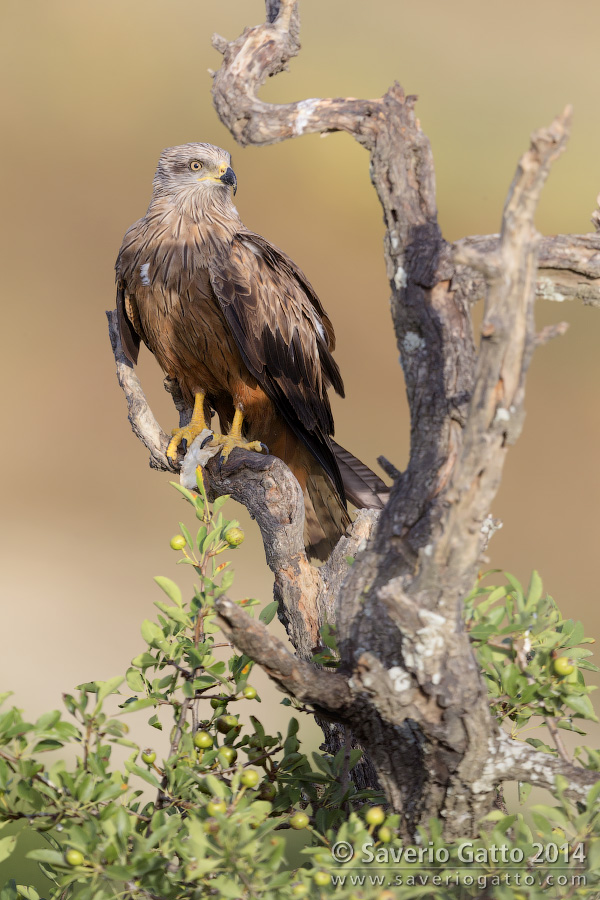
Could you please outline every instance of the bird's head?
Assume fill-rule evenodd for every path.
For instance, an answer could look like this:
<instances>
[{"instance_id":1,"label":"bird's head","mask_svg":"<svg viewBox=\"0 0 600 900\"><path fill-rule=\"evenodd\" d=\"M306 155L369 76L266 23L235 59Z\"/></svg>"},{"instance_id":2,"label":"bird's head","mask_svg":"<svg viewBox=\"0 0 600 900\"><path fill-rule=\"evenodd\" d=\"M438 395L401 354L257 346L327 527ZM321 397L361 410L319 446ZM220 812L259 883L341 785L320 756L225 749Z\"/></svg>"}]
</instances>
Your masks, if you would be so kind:
<instances>
[{"instance_id":1,"label":"bird's head","mask_svg":"<svg viewBox=\"0 0 600 900\"><path fill-rule=\"evenodd\" d=\"M153 184L156 192L162 194L177 194L187 191L196 195L196 199L215 200L229 195L229 188L233 186L233 194L237 189L237 180L231 165L231 157L227 151L208 143L189 143L183 145L165 149L161 153Z\"/></svg>"}]
</instances>

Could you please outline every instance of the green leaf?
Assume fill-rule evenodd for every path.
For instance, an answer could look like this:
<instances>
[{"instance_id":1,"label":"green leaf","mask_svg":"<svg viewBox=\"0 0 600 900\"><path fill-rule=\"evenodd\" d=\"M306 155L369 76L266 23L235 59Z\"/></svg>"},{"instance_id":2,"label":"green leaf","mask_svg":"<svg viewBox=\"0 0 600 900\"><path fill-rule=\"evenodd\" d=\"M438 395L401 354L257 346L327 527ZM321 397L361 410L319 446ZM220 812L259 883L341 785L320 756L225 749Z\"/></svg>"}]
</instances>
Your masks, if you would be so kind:
<instances>
[{"instance_id":1,"label":"green leaf","mask_svg":"<svg viewBox=\"0 0 600 900\"><path fill-rule=\"evenodd\" d=\"M584 638L584 630L582 622L574 622L570 621L569 624L573 625L569 630L567 640L561 642L561 646L567 649L573 647L582 642Z\"/></svg>"},{"instance_id":2,"label":"green leaf","mask_svg":"<svg viewBox=\"0 0 600 900\"><path fill-rule=\"evenodd\" d=\"M510 663L503 669L501 681L504 691L507 693L509 697L514 697L516 693L518 684L522 677L519 667L514 663Z\"/></svg>"},{"instance_id":3,"label":"green leaf","mask_svg":"<svg viewBox=\"0 0 600 900\"><path fill-rule=\"evenodd\" d=\"M596 805L598 800L600 797L600 779L592 786L587 795L586 802L588 809L592 808Z\"/></svg>"},{"instance_id":4,"label":"green leaf","mask_svg":"<svg viewBox=\"0 0 600 900\"><path fill-rule=\"evenodd\" d=\"M128 772L137 776L155 788L160 788L160 783L153 773L144 769L138 765L127 760L125 762L125 767Z\"/></svg>"},{"instance_id":5,"label":"green leaf","mask_svg":"<svg viewBox=\"0 0 600 900\"><path fill-rule=\"evenodd\" d=\"M259 615L259 619L263 624L268 625L273 619L277 613L278 605L278 601L272 601L266 605L261 611Z\"/></svg>"},{"instance_id":6,"label":"green leaf","mask_svg":"<svg viewBox=\"0 0 600 900\"><path fill-rule=\"evenodd\" d=\"M537 804L531 808L531 812L546 817L550 822L557 823L564 828L569 828L569 819L561 809L557 807L551 807L547 805Z\"/></svg>"},{"instance_id":7,"label":"green leaf","mask_svg":"<svg viewBox=\"0 0 600 900\"><path fill-rule=\"evenodd\" d=\"M206 525L201 525L197 532L196 541L196 545L199 550L207 534L207 529Z\"/></svg>"},{"instance_id":8,"label":"green leaf","mask_svg":"<svg viewBox=\"0 0 600 900\"><path fill-rule=\"evenodd\" d=\"M216 679L211 676L204 675L193 679L193 687L196 691L205 689L215 684Z\"/></svg>"},{"instance_id":9,"label":"green leaf","mask_svg":"<svg viewBox=\"0 0 600 900\"><path fill-rule=\"evenodd\" d=\"M63 743L60 741L48 738L42 740L38 743L33 748L35 752L46 752L51 750L55 750L59 749L63 747Z\"/></svg>"},{"instance_id":10,"label":"green leaf","mask_svg":"<svg viewBox=\"0 0 600 900\"><path fill-rule=\"evenodd\" d=\"M195 506L197 498L195 494L190 491L177 482L170 482L171 486L172 486L182 494L191 504Z\"/></svg>"},{"instance_id":11,"label":"green leaf","mask_svg":"<svg viewBox=\"0 0 600 900\"><path fill-rule=\"evenodd\" d=\"M519 801L522 805L526 801L531 791L532 787L530 783L520 781L518 784L518 793Z\"/></svg>"},{"instance_id":12,"label":"green leaf","mask_svg":"<svg viewBox=\"0 0 600 900\"><path fill-rule=\"evenodd\" d=\"M45 731L54 728L61 718L61 714L59 710L54 710L42 715L35 724L38 731Z\"/></svg>"},{"instance_id":13,"label":"green leaf","mask_svg":"<svg viewBox=\"0 0 600 900\"><path fill-rule=\"evenodd\" d=\"M202 545L199 549L201 553L206 553L209 549L212 543L216 543L220 537L219 530L211 530L207 535L202 542Z\"/></svg>"},{"instance_id":14,"label":"green leaf","mask_svg":"<svg viewBox=\"0 0 600 900\"><path fill-rule=\"evenodd\" d=\"M221 582L219 586L214 592L215 598L219 597L229 589L233 583L235 576L233 571L229 570L224 573L221 579Z\"/></svg>"},{"instance_id":15,"label":"green leaf","mask_svg":"<svg viewBox=\"0 0 600 900\"><path fill-rule=\"evenodd\" d=\"M330 626L327 622L320 628L320 635L324 645L334 651L338 650L337 644L335 627Z\"/></svg>"},{"instance_id":16,"label":"green leaf","mask_svg":"<svg viewBox=\"0 0 600 900\"><path fill-rule=\"evenodd\" d=\"M54 850L44 849L37 849L28 852L25 858L41 862L49 863L51 865L55 865L64 866L64 858L62 854Z\"/></svg>"},{"instance_id":17,"label":"green leaf","mask_svg":"<svg viewBox=\"0 0 600 900\"><path fill-rule=\"evenodd\" d=\"M205 504L208 503L206 491L204 483L204 479L201 466L196 466L196 481L199 492ZM198 505L197 500L196 501L196 505Z\"/></svg>"},{"instance_id":18,"label":"green leaf","mask_svg":"<svg viewBox=\"0 0 600 900\"><path fill-rule=\"evenodd\" d=\"M10 857L14 851L17 840L17 835L10 835L10 836L0 839L0 863Z\"/></svg>"},{"instance_id":19,"label":"green leaf","mask_svg":"<svg viewBox=\"0 0 600 900\"><path fill-rule=\"evenodd\" d=\"M226 494L216 498L212 505L213 509L213 515L216 515L223 505L230 499L230 495Z\"/></svg>"},{"instance_id":20,"label":"green leaf","mask_svg":"<svg viewBox=\"0 0 600 900\"><path fill-rule=\"evenodd\" d=\"M145 681L141 673L135 668L129 668L126 673L126 683L130 689L136 692L143 692L145 689Z\"/></svg>"},{"instance_id":21,"label":"green leaf","mask_svg":"<svg viewBox=\"0 0 600 900\"><path fill-rule=\"evenodd\" d=\"M36 890L32 886L18 885L18 894L19 900L23 899L24 900L40 900L40 896Z\"/></svg>"},{"instance_id":22,"label":"green leaf","mask_svg":"<svg viewBox=\"0 0 600 900\"><path fill-rule=\"evenodd\" d=\"M166 614L168 618L186 627L191 627L191 621L189 615L181 608L157 601L155 601L155 605L162 612Z\"/></svg>"},{"instance_id":23,"label":"green leaf","mask_svg":"<svg viewBox=\"0 0 600 900\"><path fill-rule=\"evenodd\" d=\"M485 615L491 606L500 599L505 597L508 589L504 586L500 586L495 588L489 595L487 598L478 603L475 609L475 615L477 619Z\"/></svg>"},{"instance_id":24,"label":"green leaf","mask_svg":"<svg viewBox=\"0 0 600 900\"><path fill-rule=\"evenodd\" d=\"M183 602L181 591L177 584L169 578L162 576L155 576L154 580L158 585L179 608L182 608Z\"/></svg>"},{"instance_id":25,"label":"green leaf","mask_svg":"<svg viewBox=\"0 0 600 900\"><path fill-rule=\"evenodd\" d=\"M147 697L137 700L133 700L127 704L124 708L127 712L131 712L147 708L152 706L156 706L158 701L152 697Z\"/></svg>"},{"instance_id":26,"label":"green leaf","mask_svg":"<svg viewBox=\"0 0 600 900\"><path fill-rule=\"evenodd\" d=\"M135 657L132 661L132 665L138 668L144 669L152 666L156 666L157 660L153 655L146 651Z\"/></svg>"},{"instance_id":27,"label":"green leaf","mask_svg":"<svg viewBox=\"0 0 600 900\"><path fill-rule=\"evenodd\" d=\"M164 633L155 623L147 619L142 623L141 630L142 637L149 645L153 645L158 642L164 641Z\"/></svg>"},{"instance_id":28,"label":"green leaf","mask_svg":"<svg viewBox=\"0 0 600 900\"><path fill-rule=\"evenodd\" d=\"M223 799L227 799L227 790L224 782L209 773L204 777L204 783L207 789L207 792L218 798Z\"/></svg>"},{"instance_id":29,"label":"green leaf","mask_svg":"<svg viewBox=\"0 0 600 900\"><path fill-rule=\"evenodd\" d=\"M543 590L542 581L537 571L534 570L532 573L527 597L526 606L528 609L532 609L537 605L543 594Z\"/></svg>"},{"instance_id":30,"label":"green leaf","mask_svg":"<svg viewBox=\"0 0 600 900\"><path fill-rule=\"evenodd\" d=\"M578 717L581 717L593 721L598 722L598 718L595 714L590 698L586 695L582 695L572 694L564 698L564 704L574 711Z\"/></svg>"},{"instance_id":31,"label":"green leaf","mask_svg":"<svg viewBox=\"0 0 600 900\"><path fill-rule=\"evenodd\" d=\"M180 522L179 521L179 525L181 533L185 538L189 548L193 550L194 546L192 538L190 533L184 523Z\"/></svg>"},{"instance_id":32,"label":"green leaf","mask_svg":"<svg viewBox=\"0 0 600 900\"><path fill-rule=\"evenodd\" d=\"M95 713L100 709L103 702L106 697L115 692L125 679L123 676L116 676L104 682L98 682L98 686L97 703Z\"/></svg>"}]
</instances>

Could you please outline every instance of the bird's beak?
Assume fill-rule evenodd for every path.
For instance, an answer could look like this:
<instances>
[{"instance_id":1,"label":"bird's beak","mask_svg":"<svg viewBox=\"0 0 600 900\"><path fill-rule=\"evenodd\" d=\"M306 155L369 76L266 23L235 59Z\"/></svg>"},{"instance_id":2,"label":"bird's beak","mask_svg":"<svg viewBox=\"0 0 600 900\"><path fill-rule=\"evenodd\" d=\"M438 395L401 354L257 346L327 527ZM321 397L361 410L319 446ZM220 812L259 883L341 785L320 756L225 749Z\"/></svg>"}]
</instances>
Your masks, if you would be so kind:
<instances>
[{"instance_id":1,"label":"bird's beak","mask_svg":"<svg viewBox=\"0 0 600 900\"><path fill-rule=\"evenodd\" d=\"M233 193L235 197L237 189L237 179L235 174L232 168L228 167L224 173L220 177L220 181L227 185L233 186Z\"/></svg>"}]
</instances>

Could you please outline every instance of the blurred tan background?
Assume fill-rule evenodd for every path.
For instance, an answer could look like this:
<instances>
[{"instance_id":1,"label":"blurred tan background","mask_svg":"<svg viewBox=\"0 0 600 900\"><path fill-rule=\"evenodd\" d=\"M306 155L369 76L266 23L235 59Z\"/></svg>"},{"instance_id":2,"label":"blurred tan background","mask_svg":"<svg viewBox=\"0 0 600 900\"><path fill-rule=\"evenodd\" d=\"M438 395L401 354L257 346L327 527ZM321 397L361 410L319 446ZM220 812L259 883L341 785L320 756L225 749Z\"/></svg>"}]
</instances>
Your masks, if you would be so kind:
<instances>
[{"instance_id":1,"label":"blurred tan background","mask_svg":"<svg viewBox=\"0 0 600 900\"><path fill-rule=\"evenodd\" d=\"M0 90L2 97L1 189L3 438L2 443L2 639L0 690L12 689L31 716L60 704L60 694L81 681L120 674L142 647L139 626L161 596L151 577L161 573L191 583L167 544L186 508L165 477L148 469L146 452L130 431L108 341L104 310L114 307L114 261L124 230L147 209L157 156L163 147L200 139L230 148L240 187L236 201L244 222L285 249L307 271L334 322L348 399L333 399L339 441L372 465L380 452L403 468L408 453L408 424L401 372L391 328L382 249L382 217L368 177L368 154L344 135L314 136L263 149L237 148L211 108L209 67L220 66L209 40L215 30L231 39L265 16L261 0L162 0L3 0L0 9ZM408 92L419 94L418 114L435 151L441 224L446 238L497 231L505 195L531 130L549 123L568 101L575 105L573 133L568 152L555 165L538 214L541 232L587 232L600 184L599 95L596 76L600 7L596 0L533 0L486 4L472 0L401 2L394 0L302 0L302 52L290 69L265 86L263 98L278 101L330 95L378 96L397 78ZM566 614L583 619L589 635L600 632L597 580L600 480L597 462L600 433L600 311L569 305L538 305L538 324L569 319L568 336L538 351L529 376L526 430L511 454L493 513L505 522L490 546L492 563L526 581L535 566ZM240 511L250 538L236 554L236 595L270 599L271 583L256 529ZM143 350L139 373L165 430L176 421L154 360ZM275 723L282 709L276 697L264 717Z\"/></svg>"}]
</instances>

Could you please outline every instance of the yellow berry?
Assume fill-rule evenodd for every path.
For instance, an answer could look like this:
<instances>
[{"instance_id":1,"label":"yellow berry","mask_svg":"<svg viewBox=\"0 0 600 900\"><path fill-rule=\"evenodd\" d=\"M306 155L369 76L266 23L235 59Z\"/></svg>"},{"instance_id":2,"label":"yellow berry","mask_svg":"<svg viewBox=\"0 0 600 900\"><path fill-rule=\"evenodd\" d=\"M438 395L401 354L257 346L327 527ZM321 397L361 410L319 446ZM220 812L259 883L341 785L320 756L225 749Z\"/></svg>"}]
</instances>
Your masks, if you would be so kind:
<instances>
[{"instance_id":1,"label":"yellow berry","mask_svg":"<svg viewBox=\"0 0 600 900\"><path fill-rule=\"evenodd\" d=\"M290 819L289 823L292 828L296 830L300 830L306 828L310 821L308 816L303 812L296 812Z\"/></svg>"},{"instance_id":2,"label":"yellow berry","mask_svg":"<svg viewBox=\"0 0 600 900\"><path fill-rule=\"evenodd\" d=\"M237 717L233 715L223 715L218 717L215 724L218 731L223 734L227 734L231 729L237 727L238 723Z\"/></svg>"},{"instance_id":3,"label":"yellow berry","mask_svg":"<svg viewBox=\"0 0 600 900\"><path fill-rule=\"evenodd\" d=\"M175 550L179 550L183 549L186 545L186 540L184 536L180 534L176 534L171 538L170 543L171 548Z\"/></svg>"},{"instance_id":4,"label":"yellow berry","mask_svg":"<svg viewBox=\"0 0 600 900\"><path fill-rule=\"evenodd\" d=\"M246 769L242 774L240 779L242 784L247 787L253 788L257 785L260 778L259 774L256 770L250 769Z\"/></svg>"},{"instance_id":5,"label":"yellow berry","mask_svg":"<svg viewBox=\"0 0 600 900\"><path fill-rule=\"evenodd\" d=\"M201 749L207 749L213 746L213 739L209 733L205 731L199 731L194 735L193 742L196 748Z\"/></svg>"},{"instance_id":6,"label":"yellow berry","mask_svg":"<svg viewBox=\"0 0 600 900\"><path fill-rule=\"evenodd\" d=\"M385 821L385 812L382 807L375 806L368 809L365 815L365 819L367 824L375 826L380 825Z\"/></svg>"},{"instance_id":7,"label":"yellow berry","mask_svg":"<svg viewBox=\"0 0 600 900\"><path fill-rule=\"evenodd\" d=\"M232 527L227 530L224 535L224 539L226 540L230 547L236 547L240 545L244 541L245 537L244 533L241 528L236 527Z\"/></svg>"},{"instance_id":8,"label":"yellow berry","mask_svg":"<svg viewBox=\"0 0 600 900\"><path fill-rule=\"evenodd\" d=\"M553 664L554 670L559 676L566 676L571 674L575 671L575 667L567 656L562 656L555 659Z\"/></svg>"},{"instance_id":9,"label":"yellow berry","mask_svg":"<svg viewBox=\"0 0 600 900\"><path fill-rule=\"evenodd\" d=\"M83 854L79 851L74 849L68 849L65 854L64 857L67 864L74 867L78 866L82 866L84 863L84 858Z\"/></svg>"},{"instance_id":10,"label":"yellow berry","mask_svg":"<svg viewBox=\"0 0 600 900\"><path fill-rule=\"evenodd\" d=\"M224 800L217 800L215 801L209 801L206 805L206 809L209 816L213 816L218 813L225 813L227 809L227 806Z\"/></svg>"},{"instance_id":11,"label":"yellow berry","mask_svg":"<svg viewBox=\"0 0 600 900\"><path fill-rule=\"evenodd\" d=\"M236 761L237 757L237 751L232 747L228 746L224 746L219 749L218 755L220 764L224 767L230 766Z\"/></svg>"}]
</instances>

